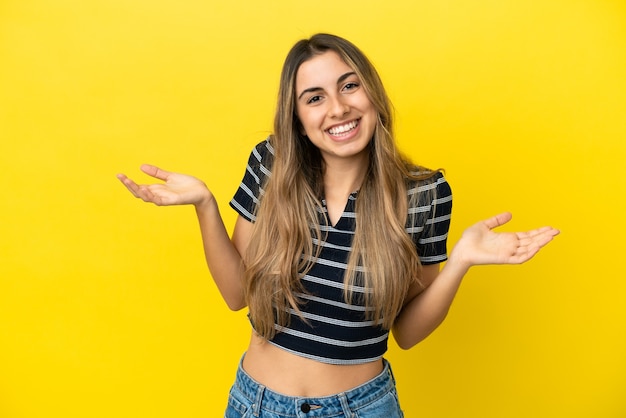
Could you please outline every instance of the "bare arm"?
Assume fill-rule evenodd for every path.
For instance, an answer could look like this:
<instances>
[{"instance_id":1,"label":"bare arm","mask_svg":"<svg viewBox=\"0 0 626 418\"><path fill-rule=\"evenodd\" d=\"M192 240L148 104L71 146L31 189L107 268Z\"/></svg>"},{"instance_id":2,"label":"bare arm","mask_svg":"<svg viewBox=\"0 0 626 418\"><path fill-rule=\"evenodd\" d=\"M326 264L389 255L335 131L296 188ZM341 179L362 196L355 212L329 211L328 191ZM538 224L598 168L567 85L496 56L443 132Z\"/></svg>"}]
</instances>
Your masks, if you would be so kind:
<instances>
[{"instance_id":1,"label":"bare arm","mask_svg":"<svg viewBox=\"0 0 626 418\"><path fill-rule=\"evenodd\" d=\"M411 289L404 306L393 327L394 337L401 348L408 349L424 339L440 325L446 316L464 276L471 266L483 264L520 264L530 259L560 232L552 227L545 227L526 232L510 233L497 233L492 230L508 222L511 218L510 213L504 213L478 223L467 229L453 249L443 269L439 273L437 268L426 265L424 273L425 284L431 282L426 289L418 293L417 289Z\"/></svg>"},{"instance_id":2,"label":"bare arm","mask_svg":"<svg viewBox=\"0 0 626 418\"><path fill-rule=\"evenodd\" d=\"M118 174L118 178L134 196L148 202L161 206L190 204L195 206L201 232L207 265L222 296L230 309L237 310L245 307L243 287L243 261L241 255L247 246L250 235L252 224L240 218L237 222L233 235L233 241L229 237L219 211L218 206L213 195L203 182L194 177L182 174L169 172L151 165L142 165L141 170L147 174L164 182L150 185L139 185L123 174Z\"/></svg>"},{"instance_id":3,"label":"bare arm","mask_svg":"<svg viewBox=\"0 0 626 418\"><path fill-rule=\"evenodd\" d=\"M244 266L242 255L247 247L251 233L252 223L239 216L236 223L231 241L224 226L217 204L213 201L207 205L196 205L196 211L201 232L206 262L213 278L223 298L231 310L240 310L246 306L243 284Z\"/></svg>"}]
</instances>

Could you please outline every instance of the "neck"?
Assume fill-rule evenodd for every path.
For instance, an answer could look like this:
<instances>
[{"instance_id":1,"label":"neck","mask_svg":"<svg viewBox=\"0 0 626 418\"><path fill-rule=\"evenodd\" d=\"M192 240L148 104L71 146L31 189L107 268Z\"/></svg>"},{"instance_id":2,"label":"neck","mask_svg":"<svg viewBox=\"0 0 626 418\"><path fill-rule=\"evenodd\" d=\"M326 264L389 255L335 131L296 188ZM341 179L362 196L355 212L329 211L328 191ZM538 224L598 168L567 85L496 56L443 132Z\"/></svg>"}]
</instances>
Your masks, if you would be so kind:
<instances>
[{"instance_id":1,"label":"neck","mask_svg":"<svg viewBox=\"0 0 626 418\"><path fill-rule=\"evenodd\" d=\"M346 196L360 188L366 174L369 161L368 156L357 160L343 161L331 160L332 161L325 160L324 179L324 187L326 195L337 195Z\"/></svg>"}]
</instances>

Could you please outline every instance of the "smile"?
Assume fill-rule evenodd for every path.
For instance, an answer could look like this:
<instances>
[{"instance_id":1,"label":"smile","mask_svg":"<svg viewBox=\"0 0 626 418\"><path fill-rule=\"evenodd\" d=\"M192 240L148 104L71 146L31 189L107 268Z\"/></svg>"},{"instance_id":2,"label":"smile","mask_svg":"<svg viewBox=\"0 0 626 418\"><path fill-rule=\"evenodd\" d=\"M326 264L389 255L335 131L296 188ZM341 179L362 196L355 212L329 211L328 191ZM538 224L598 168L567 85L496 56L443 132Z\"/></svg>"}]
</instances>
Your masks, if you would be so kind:
<instances>
[{"instance_id":1,"label":"smile","mask_svg":"<svg viewBox=\"0 0 626 418\"><path fill-rule=\"evenodd\" d=\"M338 135L344 135L355 129L359 124L359 120L355 120L345 124L331 127L332 128L326 129L329 134L337 136Z\"/></svg>"}]
</instances>

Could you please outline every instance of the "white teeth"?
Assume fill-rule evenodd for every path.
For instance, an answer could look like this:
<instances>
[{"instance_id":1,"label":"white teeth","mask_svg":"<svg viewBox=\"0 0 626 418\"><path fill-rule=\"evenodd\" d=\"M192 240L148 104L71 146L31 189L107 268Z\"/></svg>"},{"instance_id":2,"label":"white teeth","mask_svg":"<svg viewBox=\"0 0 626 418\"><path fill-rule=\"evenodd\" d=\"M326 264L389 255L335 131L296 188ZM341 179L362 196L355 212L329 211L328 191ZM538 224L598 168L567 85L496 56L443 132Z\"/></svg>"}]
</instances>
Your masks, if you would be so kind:
<instances>
[{"instance_id":1,"label":"white teeth","mask_svg":"<svg viewBox=\"0 0 626 418\"><path fill-rule=\"evenodd\" d=\"M338 126L328 129L328 132L333 135L337 135L342 134L349 131L353 129L358 125L358 121L353 121L344 125Z\"/></svg>"}]
</instances>

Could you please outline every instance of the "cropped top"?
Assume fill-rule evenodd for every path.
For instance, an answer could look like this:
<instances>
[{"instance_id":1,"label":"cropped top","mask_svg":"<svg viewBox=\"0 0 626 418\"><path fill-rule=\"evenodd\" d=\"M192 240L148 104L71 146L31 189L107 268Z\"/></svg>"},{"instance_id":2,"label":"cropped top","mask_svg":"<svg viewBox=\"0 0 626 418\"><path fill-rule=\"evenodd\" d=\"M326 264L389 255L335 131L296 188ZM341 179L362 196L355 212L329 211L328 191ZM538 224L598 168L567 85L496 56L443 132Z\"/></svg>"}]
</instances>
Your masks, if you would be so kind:
<instances>
[{"instance_id":1,"label":"cropped top","mask_svg":"<svg viewBox=\"0 0 626 418\"><path fill-rule=\"evenodd\" d=\"M277 333L270 343L297 355L329 364L362 364L382 358L387 349L389 331L364 317L365 307L357 303L349 304L345 302L343 281L355 228L355 205L357 197L356 191L349 198L343 214L335 226L321 225L322 232L327 235L315 264L301 280L306 292L297 295L304 301L301 309L305 322L296 312L291 312L291 321L287 327L276 326ZM406 230L414 241L422 265L441 263L447 259L446 247L452 204L451 189L441 173L437 174L408 188L408 197L415 193L421 193L418 204L409 208L411 222L407 221ZM251 153L243 179L230 204L239 215L251 222L256 220L255 210L260 200L265 182L270 175L273 158L273 149L268 139L257 145ZM321 213L327 214L325 203L322 199ZM355 287L353 291L363 293L366 289ZM436 193L423 193L430 190Z\"/></svg>"}]
</instances>

